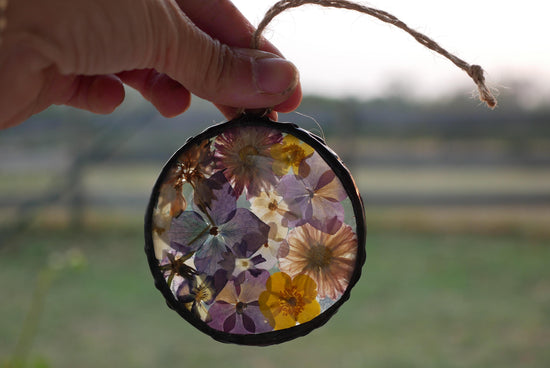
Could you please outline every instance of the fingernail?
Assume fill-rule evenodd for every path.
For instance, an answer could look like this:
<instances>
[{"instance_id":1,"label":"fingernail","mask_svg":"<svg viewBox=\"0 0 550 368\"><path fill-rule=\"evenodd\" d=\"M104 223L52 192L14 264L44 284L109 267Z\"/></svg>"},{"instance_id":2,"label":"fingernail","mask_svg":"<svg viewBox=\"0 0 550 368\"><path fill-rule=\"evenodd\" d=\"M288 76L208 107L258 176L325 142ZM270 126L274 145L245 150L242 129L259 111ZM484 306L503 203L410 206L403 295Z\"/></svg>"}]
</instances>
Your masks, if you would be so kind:
<instances>
[{"instance_id":1,"label":"fingernail","mask_svg":"<svg viewBox=\"0 0 550 368\"><path fill-rule=\"evenodd\" d=\"M258 58L254 60L253 69L254 82L257 88L261 93L272 94L285 94L293 90L298 83L299 78L297 69L292 63L282 58L275 57L273 58Z\"/></svg>"}]
</instances>

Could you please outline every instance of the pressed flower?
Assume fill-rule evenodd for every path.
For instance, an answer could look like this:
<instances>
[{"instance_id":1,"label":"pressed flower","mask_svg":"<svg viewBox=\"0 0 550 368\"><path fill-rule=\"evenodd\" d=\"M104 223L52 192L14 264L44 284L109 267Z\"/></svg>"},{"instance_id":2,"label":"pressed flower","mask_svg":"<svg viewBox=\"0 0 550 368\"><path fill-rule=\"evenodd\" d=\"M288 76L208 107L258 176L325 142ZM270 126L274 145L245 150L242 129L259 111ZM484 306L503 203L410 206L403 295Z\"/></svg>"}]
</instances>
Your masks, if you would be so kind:
<instances>
[{"instance_id":1,"label":"pressed flower","mask_svg":"<svg viewBox=\"0 0 550 368\"><path fill-rule=\"evenodd\" d=\"M260 309L272 327L276 330L288 328L296 325L296 323L306 323L320 314L320 303L316 300L317 294L317 287L315 282L312 278L305 274L298 275L292 279L289 275L283 272L278 272L271 275L266 283L266 290L261 293L259 299L259 303Z\"/></svg>"},{"instance_id":2,"label":"pressed flower","mask_svg":"<svg viewBox=\"0 0 550 368\"><path fill-rule=\"evenodd\" d=\"M288 231L288 222L289 218L295 220L298 218L291 213L290 214L287 204L284 202L282 197L271 191L269 192L262 192L259 196L252 199L250 207L251 209L262 221L270 226L269 238L275 240L282 240L286 235Z\"/></svg>"},{"instance_id":3,"label":"pressed flower","mask_svg":"<svg viewBox=\"0 0 550 368\"><path fill-rule=\"evenodd\" d=\"M288 252L285 257L280 259L280 270L292 276L300 274L307 274L316 282L320 298L328 297L334 300L344 292L348 285L354 268L357 249L357 238L351 227L345 224L341 226L335 234L328 234L317 229L308 224L292 229L286 240L288 247Z\"/></svg>"},{"instance_id":4,"label":"pressed flower","mask_svg":"<svg viewBox=\"0 0 550 368\"><path fill-rule=\"evenodd\" d=\"M302 163L302 165L308 165L308 175L304 177L297 175L287 175L282 178L276 188L277 193L283 197L284 201L288 204L289 212L293 216L288 218L289 227L293 227L309 223L318 229L329 233L333 233L340 227L344 220L344 209L341 203L348 195L340 181L322 158L316 153Z\"/></svg>"},{"instance_id":5,"label":"pressed flower","mask_svg":"<svg viewBox=\"0 0 550 368\"><path fill-rule=\"evenodd\" d=\"M258 250L256 254L262 256L262 258L266 260L261 265L263 269L269 270L278 265L278 255L280 247L282 242L270 239L261 246Z\"/></svg>"},{"instance_id":6,"label":"pressed flower","mask_svg":"<svg viewBox=\"0 0 550 368\"><path fill-rule=\"evenodd\" d=\"M220 267L227 271L229 275L238 278L243 272L247 271L254 276L259 275L262 271L267 269L264 265L266 261L258 251L251 255L246 240L241 241L243 242L233 245L230 251L225 252L223 260L219 262Z\"/></svg>"},{"instance_id":7,"label":"pressed flower","mask_svg":"<svg viewBox=\"0 0 550 368\"><path fill-rule=\"evenodd\" d=\"M261 191L266 191L277 183L277 179L272 170L273 159L270 154L270 148L275 144L281 142L282 138L282 134L276 130L264 127L248 127L244 129L238 127L229 129L217 137L214 143L216 149L215 154L218 169L222 170L228 179L233 185L237 196L240 196L245 188L247 189L247 199L254 197L259 195Z\"/></svg>"},{"instance_id":8,"label":"pressed flower","mask_svg":"<svg viewBox=\"0 0 550 368\"><path fill-rule=\"evenodd\" d=\"M208 175L212 172L213 156L210 146L210 141L206 140L194 146L182 153L178 159L177 163L171 170L166 180L161 187L159 196L158 207L161 213L165 214L165 207L169 205L169 215L174 218L186 209L187 203L183 191L183 185L188 182L193 188L197 188L206 175Z\"/></svg>"},{"instance_id":9,"label":"pressed flower","mask_svg":"<svg viewBox=\"0 0 550 368\"><path fill-rule=\"evenodd\" d=\"M208 311L208 305L212 303L216 294L211 277L204 275L196 275L189 280L184 280L177 293L178 300L183 303L188 310L192 312L198 317L204 321L210 321L210 315Z\"/></svg>"},{"instance_id":10,"label":"pressed flower","mask_svg":"<svg viewBox=\"0 0 550 368\"><path fill-rule=\"evenodd\" d=\"M266 270L255 276L248 272L244 273L243 281L240 283L234 280L229 281L217 296L214 304L210 307L209 312L211 319L209 326L218 330L230 333L239 334L260 333L270 331L273 329L260 310L258 300L260 293L265 290L265 285L269 275Z\"/></svg>"},{"instance_id":11,"label":"pressed flower","mask_svg":"<svg viewBox=\"0 0 550 368\"><path fill-rule=\"evenodd\" d=\"M159 264L161 270L164 274L168 285L172 287L172 282L175 276L179 276L186 279L190 279L198 273L190 266L186 263L193 254L192 252L185 254L180 253L173 250L164 252L164 257Z\"/></svg>"},{"instance_id":12,"label":"pressed flower","mask_svg":"<svg viewBox=\"0 0 550 368\"><path fill-rule=\"evenodd\" d=\"M197 271L211 275L214 274L220 267L219 263L224 259L224 254L228 251L232 251L233 246L244 243L247 248L243 251L246 257L252 256L266 241L269 231L269 227L250 211L244 208L237 208L237 199L231 186L220 171L205 181L208 186L210 182L218 184L222 183L221 188L212 191L212 199L208 205L197 205L194 211L185 211L172 221L169 233L171 244L176 243L187 248L191 251L196 251L194 260Z\"/></svg>"},{"instance_id":13,"label":"pressed flower","mask_svg":"<svg viewBox=\"0 0 550 368\"><path fill-rule=\"evenodd\" d=\"M273 163L273 170L276 175L281 176L285 175L289 172L290 168L293 168L295 174L298 174L298 170L304 159L310 156L314 153L314 149L310 146L292 135L286 135L283 139L281 144L274 145L271 149L271 155L275 160Z\"/></svg>"}]
</instances>

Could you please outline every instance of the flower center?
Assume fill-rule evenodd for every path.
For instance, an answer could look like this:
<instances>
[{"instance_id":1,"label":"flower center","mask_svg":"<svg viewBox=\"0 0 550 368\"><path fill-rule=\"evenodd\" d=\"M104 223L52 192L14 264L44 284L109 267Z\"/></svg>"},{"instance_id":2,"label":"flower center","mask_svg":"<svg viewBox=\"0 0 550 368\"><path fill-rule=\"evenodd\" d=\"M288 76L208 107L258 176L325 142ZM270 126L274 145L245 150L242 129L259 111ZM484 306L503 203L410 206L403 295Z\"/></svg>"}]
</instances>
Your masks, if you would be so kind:
<instances>
[{"instance_id":1,"label":"flower center","mask_svg":"<svg viewBox=\"0 0 550 368\"><path fill-rule=\"evenodd\" d=\"M205 302L211 299L211 291L206 285L202 284L200 286L196 287L194 291L195 293L195 300L197 303L202 301Z\"/></svg>"},{"instance_id":2,"label":"flower center","mask_svg":"<svg viewBox=\"0 0 550 368\"><path fill-rule=\"evenodd\" d=\"M247 145L240 149L238 154L240 159L243 163L245 166L249 166L253 164L253 156L257 156L259 152L255 147L251 145Z\"/></svg>"},{"instance_id":3,"label":"flower center","mask_svg":"<svg viewBox=\"0 0 550 368\"><path fill-rule=\"evenodd\" d=\"M308 261L306 268L314 270L321 270L325 268L331 264L333 258L333 254L332 250L321 244L316 244L309 249L307 253L306 257Z\"/></svg>"},{"instance_id":4,"label":"flower center","mask_svg":"<svg viewBox=\"0 0 550 368\"><path fill-rule=\"evenodd\" d=\"M236 313L239 314L243 314L247 307L247 304L242 302L238 302L236 305Z\"/></svg>"},{"instance_id":5,"label":"flower center","mask_svg":"<svg viewBox=\"0 0 550 368\"><path fill-rule=\"evenodd\" d=\"M219 234L219 230L218 227L215 226L209 229L211 230L209 231L210 235L217 236Z\"/></svg>"},{"instance_id":6,"label":"flower center","mask_svg":"<svg viewBox=\"0 0 550 368\"><path fill-rule=\"evenodd\" d=\"M288 146L283 149L286 154L289 165L290 164L298 165L305 157L305 153L303 149L299 146L295 144L292 144Z\"/></svg>"},{"instance_id":7,"label":"flower center","mask_svg":"<svg viewBox=\"0 0 550 368\"><path fill-rule=\"evenodd\" d=\"M274 211L278 209L278 205L276 200L271 201L268 205L268 208L270 211Z\"/></svg>"},{"instance_id":8,"label":"flower center","mask_svg":"<svg viewBox=\"0 0 550 368\"><path fill-rule=\"evenodd\" d=\"M305 306L302 294L298 290L295 285L280 292L279 299L279 303L281 307L281 312L285 315L292 315L295 320L303 310Z\"/></svg>"}]
</instances>

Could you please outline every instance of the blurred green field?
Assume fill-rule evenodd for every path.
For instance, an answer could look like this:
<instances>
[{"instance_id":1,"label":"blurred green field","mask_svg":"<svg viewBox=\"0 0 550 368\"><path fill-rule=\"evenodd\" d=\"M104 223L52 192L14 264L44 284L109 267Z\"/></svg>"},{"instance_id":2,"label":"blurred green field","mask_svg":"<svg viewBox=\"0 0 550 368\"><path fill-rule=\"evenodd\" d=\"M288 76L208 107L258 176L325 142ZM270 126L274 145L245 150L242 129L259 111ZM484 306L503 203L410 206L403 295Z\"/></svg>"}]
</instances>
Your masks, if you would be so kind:
<instances>
[{"instance_id":1,"label":"blurred green field","mask_svg":"<svg viewBox=\"0 0 550 368\"><path fill-rule=\"evenodd\" d=\"M143 250L142 230L138 225L78 230L54 230L38 227L19 236L0 249L0 363L11 356L28 308L37 275L54 253L76 248L82 250L88 265L80 271L65 271L55 279L46 300L29 361L43 367L109 367L194 366L255 367L305 366L328 367L548 367L550 363L550 251L547 240L521 236L496 236L453 234L430 234L384 231L375 225L370 227L367 243L367 260L363 276L348 301L327 325L305 337L278 346L259 348L221 344L198 332L167 307L152 282Z\"/></svg>"}]
</instances>

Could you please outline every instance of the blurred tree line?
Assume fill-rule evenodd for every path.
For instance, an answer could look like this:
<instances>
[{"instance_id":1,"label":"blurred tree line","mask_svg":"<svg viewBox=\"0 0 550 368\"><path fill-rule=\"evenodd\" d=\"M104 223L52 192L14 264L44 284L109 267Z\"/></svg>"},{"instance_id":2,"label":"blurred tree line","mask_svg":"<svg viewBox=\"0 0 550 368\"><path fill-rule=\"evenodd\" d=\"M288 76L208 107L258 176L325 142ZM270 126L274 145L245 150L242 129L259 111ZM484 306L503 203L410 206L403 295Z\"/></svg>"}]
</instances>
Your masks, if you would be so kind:
<instances>
[{"instance_id":1,"label":"blurred tree line","mask_svg":"<svg viewBox=\"0 0 550 368\"><path fill-rule=\"evenodd\" d=\"M435 101L415 101L403 96L396 96L367 100L352 98L340 99L317 96L306 96L298 110L300 114L292 113L279 115L279 121L292 121L309 130L331 137L352 137L392 139L429 138L442 140L453 139L477 139L504 140L520 148L533 140L545 141L550 139L550 105L539 104L531 107L524 107L519 96L509 91L499 97L499 106L492 111L478 101L463 94ZM101 132L100 140L114 141L114 145L126 145L123 155L129 159L165 157L167 149L175 149L182 145L187 138L198 133L210 125L226 120L209 102L195 98L189 111L173 119L164 119L146 102L134 93L129 93L128 101L113 114L106 116L95 115L65 107L53 107L17 127L0 132L0 142L4 147L4 153L7 147L25 149L53 147L58 145L73 146L77 151L86 147L86 143Z\"/></svg>"}]
</instances>

